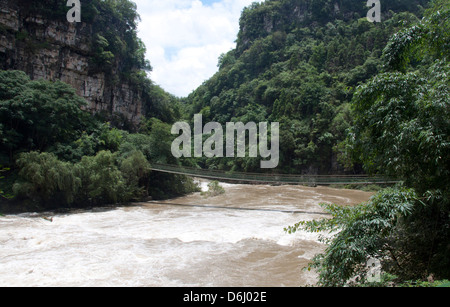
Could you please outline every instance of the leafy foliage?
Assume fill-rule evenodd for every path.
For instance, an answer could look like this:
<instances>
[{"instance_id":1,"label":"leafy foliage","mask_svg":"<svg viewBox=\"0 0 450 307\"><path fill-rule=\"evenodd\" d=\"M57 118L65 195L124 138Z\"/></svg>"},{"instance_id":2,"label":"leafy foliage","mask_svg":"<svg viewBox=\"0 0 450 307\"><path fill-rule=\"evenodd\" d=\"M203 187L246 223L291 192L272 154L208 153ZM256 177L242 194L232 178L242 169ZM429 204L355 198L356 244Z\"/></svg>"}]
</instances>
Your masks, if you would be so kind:
<instances>
[{"instance_id":1,"label":"leafy foliage","mask_svg":"<svg viewBox=\"0 0 450 307\"><path fill-rule=\"evenodd\" d=\"M390 1L383 6L383 22L372 24L366 20L367 8L363 2L360 6L353 1L339 1L339 9L335 9L335 1L315 0L300 1L286 0L275 0L252 4L242 12L236 48L221 56L219 60L220 70L187 98L189 120L196 113L209 113L208 120L224 123L231 121L280 122L280 165L278 171L298 173L327 173L340 171L361 172L359 164L351 163L341 142L346 138L347 129L353 125L353 119L349 114L349 106L357 85L371 78L381 71L383 63L380 57L390 37L403 26L417 22L423 11L419 5L423 5L428 1ZM226 159L212 161L204 159L201 163L213 168L258 171L258 166L251 159L230 161ZM345 166L336 162L346 161Z\"/></svg>"},{"instance_id":2,"label":"leafy foliage","mask_svg":"<svg viewBox=\"0 0 450 307\"><path fill-rule=\"evenodd\" d=\"M325 211L331 214L332 218L318 221L302 222L286 229L289 233L294 233L299 230L304 230L312 232L327 232L328 235L322 235L322 241L329 244L324 254L316 255L309 267L317 269L320 275L319 284L323 286L344 286L352 279L358 278L358 281L364 283L367 279L367 261L372 258L383 259L383 267L394 267L398 265L398 258L394 255L397 251L397 236L396 229L399 219L404 219L410 215L415 205L419 201L417 196L413 190L404 188L398 189L389 188L380 192L368 202L354 207L346 207L334 205L323 205Z\"/></svg>"},{"instance_id":3,"label":"leafy foliage","mask_svg":"<svg viewBox=\"0 0 450 307\"><path fill-rule=\"evenodd\" d=\"M151 172L150 164L142 152L138 151L135 151L127 158L120 163L120 170L130 193L138 199L140 199L143 197L148 196L149 180L150 170Z\"/></svg>"},{"instance_id":4,"label":"leafy foliage","mask_svg":"<svg viewBox=\"0 0 450 307\"><path fill-rule=\"evenodd\" d=\"M160 174L151 174L150 161L165 162L169 157L171 142L173 137L170 133L170 126L156 119L152 119L153 125L148 134L133 134L115 129L103 124L99 124L100 130L96 130L90 135L83 133L81 138L69 144L59 144L58 150L51 152L38 152L34 151L19 154L15 165L19 170L19 177L13 189L14 193L18 199L29 199L38 204L46 207L98 205L120 203L143 199L150 195L155 198L163 198L180 195L198 190L192 179L180 175Z\"/></svg>"},{"instance_id":5,"label":"leafy foliage","mask_svg":"<svg viewBox=\"0 0 450 307\"><path fill-rule=\"evenodd\" d=\"M89 115L80 109L86 103L81 97L77 96L74 89L62 82L32 81L22 72L16 71L0 71L0 120L2 124L2 132L0 140L0 150L7 158L11 159L16 151L28 150L46 150L51 146L57 143L66 143L74 140L79 132L86 128L89 124ZM8 163L12 161L2 161Z\"/></svg>"},{"instance_id":6,"label":"leafy foliage","mask_svg":"<svg viewBox=\"0 0 450 307\"><path fill-rule=\"evenodd\" d=\"M406 180L408 185L413 186L420 190L425 190L432 187L444 188L449 185L450 172L450 141L448 137L450 133L449 93L450 71L450 66L443 61L438 61L420 74L414 72L405 74L397 72L380 74L358 90L355 96L355 125L353 130L355 142L361 158L372 171L381 170L386 174Z\"/></svg>"},{"instance_id":7,"label":"leafy foliage","mask_svg":"<svg viewBox=\"0 0 450 307\"><path fill-rule=\"evenodd\" d=\"M23 20L42 18L45 27L50 23L56 23L55 26L61 31L66 31L73 26L88 49L83 51L83 55L88 61L87 74L92 75L101 74L105 76L105 88L111 88L121 85L125 85L135 92L141 99L142 107L142 112L147 118L156 117L166 122L173 122L178 118L180 105L179 99L167 93L149 79L147 73L152 70L150 63L145 57L146 53L146 46L138 36L137 26L140 19L136 4L129 0L81 0L82 11L80 24L70 25L66 19L66 14L69 9L66 5L67 1L53 0L43 0L39 1L27 0L2 0L6 7L16 9ZM33 50L45 48L54 40L49 36L48 41L43 41L39 34L43 31L41 23L26 22L25 26L14 33L14 29L8 27L7 32L24 46L30 55L34 54ZM136 131L134 124L130 123L128 119L110 110L104 110L104 116L113 126L129 130ZM15 65L2 56L3 67L14 67Z\"/></svg>"},{"instance_id":8,"label":"leafy foliage","mask_svg":"<svg viewBox=\"0 0 450 307\"><path fill-rule=\"evenodd\" d=\"M411 186L422 192L432 189L448 189L450 174L450 97L450 66L448 62L448 50L442 50L442 46L450 43L450 37L448 33L450 9L447 4L446 11L431 10L427 13L427 17L415 25L394 35L384 51L386 66L391 71L380 74L359 88L354 96L354 111L355 121L353 129L353 138L356 152L370 171L381 169L385 173L405 180L407 185ZM406 59L414 58L419 62L415 65L407 65ZM405 40L404 33L409 33L410 39ZM439 43L434 45L436 39Z\"/></svg>"},{"instance_id":9,"label":"leafy foliage","mask_svg":"<svg viewBox=\"0 0 450 307\"><path fill-rule=\"evenodd\" d=\"M26 198L40 204L46 204L46 206L78 206L112 204L127 202L135 198L139 199L146 196L150 166L147 160L141 152L136 152L122 161L118 160L118 155L107 151L100 151L94 156L84 156L80 162L74 163L60 161L54 154L33 152L24 153L19 156L17 163L20 169L19 179L14 186L14 192L20 198Z\"/></svg>"},{"instance_id":10,"label":"leafy foliage","mask_svg":"<svg viewBox=\"0 0 450 307\"><path fill-rule=\"evenodd\" d=\"M150 175L150 161L175 163L170 151L172 139L171 127L168 123L156 118L144 119L141 128L142 133L132 133L112 127L110 123L102 121L97 117L82 109L85 101L77 95L71 87L61 82L32 81L21 71L0 71L0 156L4 164L12 170L8 172L7 188L2 188L2 198L14 194L16 200L28 200L45 207L101 205L143 199L150 195L156 198L182 194L197 190L192 180L182 176L168 175ZM176 115L170 107L166 114L165 120L173 120ZM167 101L161 98L160 102L163 106ZM19 177L14 185L15 177Z\"/></svg>"},{"instance_id":11,"label":"leafy foliage","mask_svg":"<svg viewBox=\"0 0 450 307\"><path fill-rule=\"evenodd\" d=\"M329 246L325 252L315 257L311 266L317 269L320 274L320 285L345 285L355 281L366 283L366 261L371 258L379 259L386 276L391 276L390 280L404 284L409 280L423 280L430 276L447 280L450 275L450 241L450 203L449 174L450 170L449 131L449 91L450 87L448 53L440 48L449 44L450 36L440 29L448 29L450 7L444 2L436 1L433 8L427 11L425 18L417 24L394 35L384 51L387 72L380 73L357 89L353 102L354 123L346 145L363 162L366 169L373 172L380 170L389 175L403 179L405 186L381 191L367 203L353 208L345 208L333 205L326 206L326 210L332 214L332 219L322 221L302 222L286 230L292 232L302 229L310 231L336 231L327 242ZM433 39L440 43L435 46Z\"/></svg>"},{"instance_id":12,"label":"leafy foliage","mask_svg":"<svg viewBox=\"0 0 450 307\"><path fill-rule=\"evenodd\" d=\"M429 56L435 59L439 59L448 58L450 54L449 47L449 42L450 30L448 22L449 14L449 4L443 1L439 2L435 1L436 11L416 25L403 29L394 35L389 42L384 51L385 62L387 69L404 71L410 62L419 61L423 60L425 55Z\"/></svg>"},{"instance_id":13,"label":"leafy foliage","mask_svg":"<svg viewBox=\"0 0 450 307\"><path fill-rule=\"evenodd\" d=\"M108 151L100 151L96 156L92 157L85 156L77 166L76 171L82 182L83 189L81 191L81 198L89 202L93 202L94 204L117 203L127 201L129 197L124 178L117 165L116 155Z\"/></svg>"},{"instance_id":14,"label":"leafy foliage","mask_svg":"<svg viewBox=\"0 0 450 307\"><path fill-rule=\"evenodd\" d=\"M2 176L1 175L2 173L9 170L8 168L4 168L2 167L4 166L0 165L0 180L2 180L6 177ZM0 188L0 198L6 198L6 199L10 197L11 196L9 196L3 191L1 187Z\"/></svg>"},{"instance_id":15,"label":"leafy foliage","mask_svg":"<svg viewBox=\"0 0 450 307\"><path fill-rule=\"evenodd\" d=\"M74 167L69 163L60 161L52 154L46 153L31 152L21 154L16 163L20 169L19 177L26 178L26 181L16 183L13 188L15 195L19 195L36 201L44 202L50 201L53 197L66 203L72 203L81 187L81 181L74 173Z\"/></svg>"}]
</instances>

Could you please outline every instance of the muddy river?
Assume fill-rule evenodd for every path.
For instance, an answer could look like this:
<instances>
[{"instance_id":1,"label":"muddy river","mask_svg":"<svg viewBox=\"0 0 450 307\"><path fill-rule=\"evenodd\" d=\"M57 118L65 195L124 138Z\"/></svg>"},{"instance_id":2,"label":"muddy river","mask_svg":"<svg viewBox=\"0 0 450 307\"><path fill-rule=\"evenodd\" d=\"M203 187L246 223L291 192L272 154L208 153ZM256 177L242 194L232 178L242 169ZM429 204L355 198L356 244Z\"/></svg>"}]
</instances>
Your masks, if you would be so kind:
<instances>
[{"instance_id":1,"label":"muddy river","mask_svg":"<svg viewBox=\"0 0 450 307\"><path fill-rule=\"evenodd\" d=\"M368 200L371 194L366 192L317 187L222 184L227 192L219 196L207 198L198 193L168 201L140 203L133 206L100 209L62 214L50 213L36 213L0 216L0 286L162 286L166 287L193 286L197 287L286 286L304 286L316 282L316 274L302 270L313 256L324 249L316 234L301 232L289 236L283 229L300 221L327 217L323 213L319 204L324 202L351 205ZM201 182L202 187L206 189L206 182Z\"/></svg>"}]
</instances>

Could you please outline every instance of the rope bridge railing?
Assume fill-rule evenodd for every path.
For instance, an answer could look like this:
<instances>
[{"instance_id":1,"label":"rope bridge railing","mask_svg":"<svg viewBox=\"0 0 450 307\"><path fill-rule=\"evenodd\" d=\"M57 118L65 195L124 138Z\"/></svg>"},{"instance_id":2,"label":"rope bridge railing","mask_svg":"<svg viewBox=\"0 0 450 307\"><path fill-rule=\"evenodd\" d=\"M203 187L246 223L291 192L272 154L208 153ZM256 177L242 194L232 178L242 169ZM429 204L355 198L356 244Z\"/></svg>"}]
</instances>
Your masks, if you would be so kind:
<instances>
[{"instance_id":1,"label":"rope bridge railing","mask_svg":"<svg viewBox=\"0 0 450 307\"><path fill-rule=\"evenodd\" d=\"M253 173L229 171L202 169L191 167L163 164L152 164L152 171L184 175L206 179L248 182L259 183L297 184L308 185L336 185L359 184L388 184L397 183L398 181L392 180L379 176L355 175L302 175L286 174L264 173Z\"/></svg>"}]
</instances>

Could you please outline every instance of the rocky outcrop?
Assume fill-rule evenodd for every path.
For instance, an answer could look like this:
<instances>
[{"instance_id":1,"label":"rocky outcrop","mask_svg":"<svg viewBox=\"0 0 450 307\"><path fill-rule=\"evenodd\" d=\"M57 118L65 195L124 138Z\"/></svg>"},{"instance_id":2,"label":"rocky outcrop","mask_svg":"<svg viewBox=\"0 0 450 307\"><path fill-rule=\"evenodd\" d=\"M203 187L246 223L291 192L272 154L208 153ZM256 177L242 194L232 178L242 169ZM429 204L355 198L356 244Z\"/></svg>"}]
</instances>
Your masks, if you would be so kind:
<instances>
[{"instance_id":1,"label":"rocky outcrop","mask_svg":"<svg viewBox=\"0 0 450 307\"><path fill-rule=\"evenodd\" d=\"M142 114L141 92L137 90L119 74L119 63L113 64L112 72L113 76L92 67L92 38L94 34L91 25L84 23L71 23L64 20L49 20L41 16L22 12L21 7L7 0L0 0L0 69L7 70L21 70L27 73L31 79L60 80L72 86L80 96L84 97L88 103L86 107L90 112L102 112L109 116L118 114L134 125L138 124Z\"/></svg>"}]
</instances>

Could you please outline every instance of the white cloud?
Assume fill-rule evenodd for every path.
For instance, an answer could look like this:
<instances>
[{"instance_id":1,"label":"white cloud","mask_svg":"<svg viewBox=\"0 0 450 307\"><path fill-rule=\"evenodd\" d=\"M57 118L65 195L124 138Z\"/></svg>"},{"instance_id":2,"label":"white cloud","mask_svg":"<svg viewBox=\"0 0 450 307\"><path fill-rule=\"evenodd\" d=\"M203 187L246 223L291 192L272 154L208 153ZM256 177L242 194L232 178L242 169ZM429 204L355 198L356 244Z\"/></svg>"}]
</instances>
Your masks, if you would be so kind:
<instances>
[{"instance_id":1,"label":"white cloud","mask_svg":"<svg viewBox=\"0 0 450 307\"><path fill-rule=\"evenodd\" d=\"M150 76L153 81L172 94L182 97L186 96L214 74L217 70L218 56L234 48L239 26L239 18L243 8L251 4L254 0L148 0L134 0L141 18L139 25L139 36L144 42L147 48L147 57L150 61L153 68Z\"/></svg>"}]
</instances>

